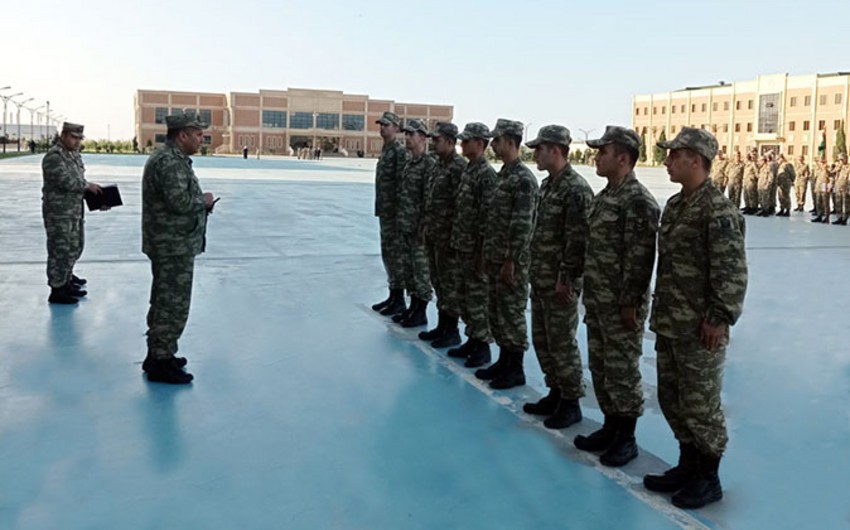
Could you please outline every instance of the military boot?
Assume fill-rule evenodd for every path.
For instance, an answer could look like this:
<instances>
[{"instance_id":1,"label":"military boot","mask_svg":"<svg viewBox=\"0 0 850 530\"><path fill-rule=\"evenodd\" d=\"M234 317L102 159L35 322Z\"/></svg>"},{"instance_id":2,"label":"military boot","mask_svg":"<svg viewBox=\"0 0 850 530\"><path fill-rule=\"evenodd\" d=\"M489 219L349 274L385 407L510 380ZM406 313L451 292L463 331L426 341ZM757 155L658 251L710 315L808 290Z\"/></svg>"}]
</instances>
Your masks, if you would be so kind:
<instances>
[{"instance_id":1,"label":"military boot","mask_svg":"<svg viewBox=\"0 0 850 530\"><path fill-rule=\"evenodd\" d=\"M149 364L146 373L148 381L170 384L189 384L193 379L193 375L184 371L179 367L175 363L171 358L161 359L157 358L152 360Z\"/></svg>"},{"instance_id":2,"label":"military boot","mask_svg":"<svg viewBox=\"0 0 850 530\"><path fill-rule=\"evenodd\" d=\"M657 492L668 493L680 490L697 473L697 461L699 457L696 447L692 444L680 443L680 453L678 465L669 469L660 475L655 475L649 474L644 476L643 482L646 489Z\"/></svg>"},{"instance_id":3,"label":"military boot","mask_svg":"<svg viewBox=\"0 0 850 530\"><path fill-rule=\"evenodd\" d=\"M393 290L390 288L388 296L386 299L371 306L372 310L379 312L383 309L393 301Z\"/></svg>"},{"instance_id":4,"label":"military boot","mask_svg":"<svg viewBox=\"0 0 850 530\"><path fill-rule=\"evenodd\" d=\"M442 337L445 331L448 315L443 311L438 311L438 323L435 329L423 331L418 334L419 339L427 341L433 341Z\"/></svg>"},{"instance_id":5,"label":"military boot","mask_svg":"<svg viewBox=\"0 0 850 530\"><path fill-rule=\"evenodd\" d=\"M142 364L142 371L147 372L156 360L156 358L148 354ZM178 368L182 368L186 366L188 361L185 357L175 357L170 358L173 364L175 364Z\"/></svg>"},{"instance_id":6,"label":"military boot","mask_svg":"<svg viewBox=\"0 0 850 530\"><path fill-rule=\"evenodd\" d=\"M456 348L452 348L447 351L447 356L453 358L467 358L473 350L475 346L474 343L476 339L468 338L461 346Z\"/></svg>"},{"instance_id":7,"label":"military boot","mask_svg":"<svg viewBox=\"0 0 850 530\"><path fill-rule=\"evenodd\" d=\"M578 399L561 399L554 413L544 420L544 426L551 429L564 429L582 420L582 415Z\"/></svg>"},{"instance_id":8,"label":"military boot","mask_svg":"<svg viewBox=\"0 0 850 530\"><path fill-rule=\"evenodd\" d=\"M416 299L411 296L410 305L403 310L392 316L393 322L399 323L407 319L412 312L414 311L415 307Z\"/></svg>"},{"instance_id":9,"label":"military boot","mask_svg":"<svg viewBox=\"0 0 850 530\"><path fill-rule=\"evenodd\" d=\"M51 292L48 299L48 302L54 304L78 304L79 299L73 295L66 285L58 288L51 288Z\"/></svg>"},{"instance_id":10,"label":"military boot","mask_svg":"<svg viewBox=\"0 0 850 530\"><path fill-rule=\"evenodd\" d=\"M816 223L824 223L823 216L818 216L813 219L811 219L811 222Z\"/></svg>"},{"instance_id":11,"label":"military boot","mask_svg":"<svg viewBox=\"0 0 850 530\"><path fill-rule=\"evenodd\" d=\"M720 457L700 453L697 460L697 472L683 487L680 491L672 496L672 503L679 508L692 509L700 508L708 504L721 500L723 496L722 489L718 474Z\"/></svg>"},{"instance_id":12,"label":"military boot","mask_svg":"<svg viewBox=\"0 0 850 530\"><path fill-rule=\"evenodd\" d=\"M416 298L411 299L416 302L414 310L410 312L407 318L401 321L400 324L403 328L409 328L427 325L427 314L426 312L428 301L423 300ZM414 306L413 301L410 306Z\"/></svg>"},{"instance_id":13,"label":"military boot","mask_svg":"<svg viewBox=\"0 0 850 530\"><path fill-rule=\"evenodd\" d=\"M509 353L508 362L504 369L496 377L491 380L489 387L495 389L508 389L526 384L523 365L524 350L506 350L502 353Z\"/></svg>"},{"instance_id":14,"label":"military boot","mask_svg":"<svg viewBox=\"0 0 850 530\"><path fill-rule=\"evenodd\" d=\"M499 357L495 363L488 367L477 370L474 374L476 378L483 380L492 380L500 375L508 366L510 352L504 348L500 348Z\"/></svg>"},{"instance_id":15,"label":"military boot","mask_svg":"<svg viewBox=\"0 0 850 530\"><path fill-rule=\"evenodd\" d=\"M391 300L384 308L380 310L380 314L386 316L393 316L403 312L407 309L404 296L404 289L391 289Z\"/></svg>"},{"instance_id":16,"label":"military boot","mask_svg":"<svg viewBox=\"0 0 850 530\"><path fill-rule=\"evenodd\" d=\"M87 282L87 280L83 278L77 277L78 276L72 274L71 283L72 283L79 286L85 285Z\"/></svg>"},{"instance_id":17,"label":"military boot","mask_svg":"<svg viewBox=\"0 0 850 530\"><path fill-rule=\"evenodd\" d=\"M556 387L554 388L550 388L548 394L536 402L523 404L523 411L529 414L536 415L543 415L548 416L554 413L560 400L560 390Z\"/></svg>"},{"instance_id":18,"label":"military boot","mask_svg":"<svg viewBox=\"0 0 850 530\"><path fill-rule=\"evenodd\" d=\"M574 444L577 449L592 452L606 451L614 440L617 433L617 426L616 417L609 415L605 415L604 422L601 428L588 435L577 435L574 439Z\"/></svg>"},{"instance_id":19,"label":"military boot","mask_svg":"<svg viewBox=\"0 0 850 530\"><path fill-rule=\"evenodd\" d=\"M66 284L66 288L71 295L75 297L80 298L87 296L87 291L83 290L81 286L77 285L70 281Z\"/></svg>"},{"instance_id":20,"label":"military boot","mask_svg":"<svg viewBox=\"0 0 850 530\"><path fill-rule=\"evenodd\" d=\"M634 434L636 425L637 418L624 417L620 416L615 419L616 429L616 434L610 446L604 451L600 457L600 462L604 465L610 467L621 467L638 456L638 450Z\"/></svg>"},{"instance_id":21,"label":"military boot","mask_svg":"<svg viewBox=\"0 0 850 530\"><path fill-rule=\"evenodd\" d=\"M469 354L464 363L464 366L468 368L475 368L491 362L491 357L490 346L487 342L474 340L474 345L469 349Z\"/></svg>"},{"instance_id":22,"label":"military boot","mask_svg":"<svg viewBox=\"0 0 850 530\"><path fill-rule=\"evenodd\" d=\"M444 313L444 325L443 334L431 342L432 347L437 348L444 348L456 345L461 343L458 326L459 317Z\"/></svg>"},{"instance_id":23,"label":"military boot","mask_svg":"<svg viewBox=\"0 0 850 530\"><path fill-rule=\"evenodd\" d=\"M844 224L844 219L840 217L831 223L834 225L839 225Z\"/></svg>"}]
</instances>

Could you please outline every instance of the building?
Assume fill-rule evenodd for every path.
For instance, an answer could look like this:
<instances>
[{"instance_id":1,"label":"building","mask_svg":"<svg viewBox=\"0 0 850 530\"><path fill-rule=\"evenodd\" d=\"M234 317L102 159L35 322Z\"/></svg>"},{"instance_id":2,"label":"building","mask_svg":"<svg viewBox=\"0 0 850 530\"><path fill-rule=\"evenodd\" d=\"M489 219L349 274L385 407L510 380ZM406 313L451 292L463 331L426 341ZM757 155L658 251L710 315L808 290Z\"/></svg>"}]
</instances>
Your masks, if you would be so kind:
<instances>
[{"instance_id":1,"label":"building","mask_svg":"<svg viewBox=\"0 0 850 530\"><path fill-rule=\"evenodd\" d=\"M135 129L140 147L154 147L164 142L166 133L165 116L175 111L187 108L196 109L204 121L211 124L204 137L204 144L215 153L240 153L245 146L253 154L258 149L267 154L286 154L289 149L310 146L321 147L327 152L340 148L352 154L362 150L367 157L379 155L383 144L376 121L384 111L393 111L405 120L413 118L422 119L432 127L437 121L451 121L453 117L453 106L412 103L400 103L390 100L372 99L365 95L346 94L340 91L290 88L286 90L261 90L257 92L203 93L145 90L138 90L135 97Z\"/></svg>"},{"instance_id":2,"label":"building","mask_svg":"<svg viewBox=\"0 0 850 530\"><path fill-rule=\"evenodd\" d=\"M728 154L738 150L743 154L752 148L761 153L770 151L780 152L790 156L804 155L810 160L823 145L829 158L833 156L838 130L844 128L848 118L848 90L850 86L850 72L793 76L785 74L759 76L754 80L688 88L672 92L633 96L632 123L635 130L646 139L648 160L652 161L654 145L663 131L669 140L684 126L699 127L709 130L715 135L722 150Z\"/></svg>"}]
</instances>

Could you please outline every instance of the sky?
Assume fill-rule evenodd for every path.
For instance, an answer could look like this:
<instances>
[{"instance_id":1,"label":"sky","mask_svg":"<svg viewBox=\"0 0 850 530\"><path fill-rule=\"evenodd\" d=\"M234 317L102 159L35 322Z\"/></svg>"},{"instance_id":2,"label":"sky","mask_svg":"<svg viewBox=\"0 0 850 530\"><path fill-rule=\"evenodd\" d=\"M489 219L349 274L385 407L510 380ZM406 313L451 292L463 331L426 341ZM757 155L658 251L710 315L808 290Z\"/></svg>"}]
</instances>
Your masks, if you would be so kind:
<instances>
[{"instance_id":1,"label":"sky","mask_svg":"<svg viewBox=\"0 0 850 530\"><path fill-rule=\"evenodd\" d=\"M536 0L509 2L500 0L430 1L327 0L323 2L250 0L189 2L153 0L139 2L90 0L83 2L33 0L2 4L0 15L3 50L0 54L0 87L11 86L3 95L24 92L17 99L35 98L28 105L50 103L51 110L85 126L87 138L131 139L134 133L134 96L137 89L219 92L296 88L331 89L395 101L454 105L456 124L480 121L492 126L499 117L523 121L533 133L546 124L566 124L577 138L600 135L606 124L630 124L632 96L714 83L750 80L761 74L805 74L850 71L850 3L831 1L611 1L583 2ZM29 124L29 114L23 110L20 122Z\"/></svg>"}]
</instances>

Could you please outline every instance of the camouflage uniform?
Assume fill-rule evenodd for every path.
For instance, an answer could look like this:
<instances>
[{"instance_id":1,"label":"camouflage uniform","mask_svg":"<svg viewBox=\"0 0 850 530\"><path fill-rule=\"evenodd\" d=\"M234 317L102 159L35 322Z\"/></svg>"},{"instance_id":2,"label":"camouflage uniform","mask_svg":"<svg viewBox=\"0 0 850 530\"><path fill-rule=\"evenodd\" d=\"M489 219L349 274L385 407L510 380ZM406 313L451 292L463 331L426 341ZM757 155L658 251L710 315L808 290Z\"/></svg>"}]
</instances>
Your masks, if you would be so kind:
<instances>
[{"instance_id":1,"label":"camouflage uniform","mask_svg":"<svg viewBox=\"0 0 850 530\"><path fill-rule=\"evenodd\" d=\"M796 177L794 184L797 206L797 210L803 211L806 202L807 186L811 176L808 164L803 161L797 160L794 163L794 168Z\"/></svg>"},{"instance_id":2,"label":"camouflage uniform","mask_svg":"<svg viewBox=\"0 0 850 530\"><path fill-rule=\"evenodd\" d=\"M836 197L837 205L836 211L840 216L840 220L846 220L850 214L850 182L847 181L850 176L850 166L843 157L836 171L836 177L834 195Z\"/></svg>"},{"instance_id":3,"label":"camouflage uniform","mask_svg":"<svg viewBox=\"0 0 850 530\"><path fill-rule=\"evenodd\" d=\"M777 174L777 185L780 211L789 212L791 207L791 194L790 196L791 187L795 180L794 168L792 164L784 160L779 166Z\"/></svg>"},{"instance_id":4,"label":"camouflage uniform","mask_svg":"<svg viewBox=\"0 0 850 530\"><path fill-rule=\"evenodd\" d=\"M726 172L728 183L728 196L733 205L737 208L740 208L741 202L741 197L743 188L744 176L744 171L745 165L743 161L733 159L728 162L726 168Z\"/></svg>"},{"instance_id":5,"label":"camouflage uniform","mask_svg":"<svg viewBox=\"0 0 850 530\"><path fill-rule=\"evenodd\" d=\"M716 350L708 350L699 338L702 323L734 325L741 313L747 284L744 220L736 208L707 180L689 196L679 193L670 198L664 209L659 232L659 253L657 275L651 319L651 328L657 335L658 404L680 443L695 445L701 454L720 457L725 449L728 438L721 403L721 387L726 341ZM710 159L717 147L716 140L708 133L698 129L684 128L678 137L661 147L669 148L686 147Z\"/></svg>"},{"instance_id":6,"label":"camouflage uniform","mask_svg":"<svg viewBox=\"0 0 850 530\"><path fill-rule=\"evenodd\" d=\"M544 179L539 190L535 215L536 219L530 246L531 262L530 266L532 341L548 388L559 388L561 399L574 400L584 396L581 358L575 335L578 323L578 300L581 294L588 230L588 212L594 195L586 180L567 163L561 171ZM558 282L571 286L575 296L573 301L565 303L556 298L556 286ZM545 139L545 126L539 134Z\"/></svg>"},{"instance_id":7,"label":"camouflage uniform","mask_svg":"<svg viewBox=\"0 0 850 530\"><path fill-rule=\"evenodd\" d=\"M401 173L409 157L406 150L400 141L395 140L384 143L379 161L376 166L375 203L375 214L379 219L382 262L386 271L390 289L401 289L405 288L403 254L397 224L398 202L398 185L401 180Z\"/></svg>"},{"instance_id":8,"label":"camouflage uniform","mask_svg":"<svg viewBox=\"0 0 850 530\"><path fill-rule=\"evenodd\" d=\"M745 208L751 211L755 211L758 209L759 201L758 185L759 179L759 167L754 160L749 160L745 162L744 171L744 196Z\"/></svg>"},{"instance_id":9,"label":"camouflage uniform","mask_svg":"<svg viewBox=\"0 0 850 530\"><path fill-rule=\"evenodd\" d=\"M759 168L757 188L758 187L759 204L761 211L767 214L774 213L776 204L775 197L775 173L772 168L772 163L766 162Z\"/></svg>"},{"instance_id":10,"label":"camouflage uniform","mask_svg":"<svg viewBox=\"0 0 850 530\"><path fill-rule=\"evenodd\" d=\"M436 167L436 161L430 155L424 154L416 158L410 158L404 168L398 191L399 195L397 221L403 248L405 286L409 295L423 301L430 301L432 294L430 275L428 264L428 255L422 237L421 231L428 187Z\"/></svg>"},{"instance_id":11,"label":"camouflage uniform","mask_svg":"<svg viewBox=\"0 0 850 530\"><path fill-rule=\"evenodd\" d=\"M639 417L643 411L643 399L639 361L642 351L642 340L648 309L648 296L655 256L655 248L660 210L654 198L631 171L616 187L608 185L594 198L590 215L590 232L585 269L585 291L583 300L586 310L584 321L587 327L589 364L596 396L602 412L607 416ZM628 329L623 323L620 312L621 307L636 307L638 327L634 330Z\"/></svg>"},{"instance_id":12,"label":"camouflage uniform","mask_svg":"<svg viewBox=\"0 0 850 530\"><path fill-rule=\"evenodd\" d=\"M815 174L816 182L816 195L817 199L816 204L816 212L818 217L828 218L830 213L829 208L829 199L833 189L833 175L831 170L825 162L817 162Z\"/></svg>"},{"instance_id":13,"label":"camouflage uniform","mask_svg":"<svg viewBox=\"0 0 850 530\"><path fill-rule=\"evenodd\" d=\"M83 250L84 244L84 222L83 197L88 184L84 176L85 169L80 153L66 149L60 140L48 150L42 161L43 182L42 195L42 213L47 239L47 272L48 284L53 288L60 288L69 284L72 278L73 269ZM81 134L83 126L76 126Z\"/></svg>"},{"instance_id":14,"label":"camouflage uniform","mask_svg":"<svg viewBox=\"0 0 850 530\"><path fill-rule=\"evenodd\" d=\"M471 339L489 343L492 339L488 315L489 312L487 274L478 267L482 256L483 239L487 228L488 208L495 190L497 176L495 171L484 156L478 159L469 161L463 172L456 199L450 245L457 253L461 276L459 287L462 308L461 315L466 326L465 334ZM489 130L483 125L480 131L475 132L475 123L465 128L463 135L470 131L485 139L489 137Z\"/></svg>"},{"instance_id":15,"label":"camouflage uniform","mask_svg":"<svg viewBox=\"0 0 850 530\"><path fill-rule=\"evenodd\" d=\"M450 245L456 197L466 164L466 160L459 153L453 152L447 159L438 159L433 176L430 180L424 212L424 230L429 260L430 277L437 297L437 308L453 317L460 315L462 307L459 290L460 274L457 255ZM439 123L438 134L441 126L449 132L451 138L457 138L457 128L451 123Z\"/></svg>"},{"instance_id":16,"label":"camouflage uniform","mask_svg":"<svg viewBox=\"0 0 850 530\"><path fill-rule=\"evenodd\" d=\"M729 160L725 158L721 158L722 154L718 152L718 156L713 161L712 166L711 179L717 189L721 191L721 193L725 193L726 188L729 181L727 171Z\"/></svg>"},{"instance_id":17,"label":"camouflage uniform","mask_svg":"<svg viewBox=\"0 0 850 530\"><path fill-rule=\"evenodd\" d=\"M149 357L163 359L171 358L178 350L177 342L185 328L190 308L195 257L204 251L207 215L207 207L201 187L192 167L192 160L171 140L167 140L165 145L149 158L144 169L142 184L142 250L150 259L153 278L150 299L150 307L147 317L147 344ZM198 126L193 114L166 117L170 129L187 126Z\"/></svg>"}]
</instances>

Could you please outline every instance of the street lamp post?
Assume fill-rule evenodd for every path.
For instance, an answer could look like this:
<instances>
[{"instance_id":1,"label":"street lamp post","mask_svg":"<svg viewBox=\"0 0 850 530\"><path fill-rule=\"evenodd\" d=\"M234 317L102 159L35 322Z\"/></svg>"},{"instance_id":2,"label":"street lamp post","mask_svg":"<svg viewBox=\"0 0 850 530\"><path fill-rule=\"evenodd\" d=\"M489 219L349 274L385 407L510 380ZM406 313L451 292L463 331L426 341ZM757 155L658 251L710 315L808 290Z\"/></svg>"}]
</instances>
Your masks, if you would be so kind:
<instances>
[{"instance_id":1,"label":"street lamp post","mask_svg":"<svg viewBox=\"0 0 850 530\"><path fill-rule=\"evenodd\" d=\"M34 121L33 119L35 114L36 114L44 107L43 105L36 108L32 108L26 107L30 114L30 131L31 141L35 143L35 136Z\"/></svg>"},{"instance_id":2,"label":"street lamp post","mask_svg":"<svg viewBox=\"0 0 850 530\"><path fill-rule=\"evenodd\" d=\"M35 99L30 97L29 99L19 102L12 101L12 103L16 105L17 109L16 117L17 123L17 152L20 152L21 137L20 122L20 113L21 107L25 104ZM31 130L29 134L32 134Z\"/></svg>"},{"instance_id":3,"label":"street lamp post","mask_svg":"<svg viewBox=\"0 0 850 530\"><path fill-rule=\"evenodd\" d=\"M48 148L50 144L49 132L50 110L50 104L49 99L46 103L45 126L45 137L47 142Z\"/></svg>"},{"instance_id":4,"label":"street lamp post","mask_svg":"<svg viewBox=\"0 0 850 530\"><path fill-rule=\"evenodd\" d=\"M8 135L6 130L7 108L8 101L12 98L24 94L21 92L8 96L0 95L0 99L3 99L3 118L2 122L3 140L3 147L2 152L5 153L6 151L6 144L8 139Z\"/></svg>"}]
</instances>

